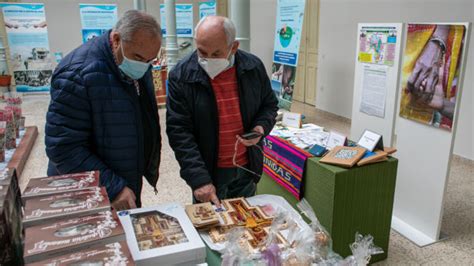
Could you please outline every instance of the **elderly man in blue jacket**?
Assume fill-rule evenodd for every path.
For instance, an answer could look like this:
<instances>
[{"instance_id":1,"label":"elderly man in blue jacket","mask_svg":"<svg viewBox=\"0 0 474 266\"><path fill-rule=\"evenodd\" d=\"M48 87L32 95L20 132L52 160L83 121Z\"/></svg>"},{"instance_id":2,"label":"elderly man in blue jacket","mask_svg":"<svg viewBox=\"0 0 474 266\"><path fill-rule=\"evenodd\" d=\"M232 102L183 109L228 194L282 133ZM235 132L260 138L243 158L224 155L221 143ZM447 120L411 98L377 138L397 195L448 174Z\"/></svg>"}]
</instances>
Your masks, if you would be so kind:
<instances>
[{"instance_id":1,"label":"elderly man in blue jacket","mask_svg":"<svg viewBox=\"0 0 474 266\"><path fill-rule=\"evenodd\" d=\"M161 28L153 17L141 11L131 10L125 13L112 30L83 44L65 57L54 72L51 84L51 102L47 113L45 134L46 152L49 158L48 175L54 175L93 170L100 170L100 184L105 186L114 208L118 210L138 207L142 204L140 199L143 176L156 189L161 147L161 140L158 113L151 72L151 63L156 57L161 46Z\"/></svg>"}]
</instances>

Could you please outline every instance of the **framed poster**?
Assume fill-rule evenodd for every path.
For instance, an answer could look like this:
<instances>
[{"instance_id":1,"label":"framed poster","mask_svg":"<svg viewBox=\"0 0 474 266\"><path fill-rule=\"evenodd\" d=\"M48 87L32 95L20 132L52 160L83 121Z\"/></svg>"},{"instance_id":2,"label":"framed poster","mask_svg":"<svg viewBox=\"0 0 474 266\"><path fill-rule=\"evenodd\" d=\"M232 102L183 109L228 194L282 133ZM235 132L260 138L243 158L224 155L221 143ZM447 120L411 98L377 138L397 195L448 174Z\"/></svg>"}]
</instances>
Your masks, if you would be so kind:
<instances>
[{"instance_id":1,"label":"framed poster","mask_svg":"<svg viewBox=\"0 0 474 266\"><path fill-rule=\"evenodd\" d=\"M403 59L402 74L402 93L400 107L400 116L404 118L451 131L453 124L457 96L460 86L460 65L465 55L464 50L465 38L467 30L465 25L457 24L408 24L406 46Z\"/></svg>"}]
</instances>

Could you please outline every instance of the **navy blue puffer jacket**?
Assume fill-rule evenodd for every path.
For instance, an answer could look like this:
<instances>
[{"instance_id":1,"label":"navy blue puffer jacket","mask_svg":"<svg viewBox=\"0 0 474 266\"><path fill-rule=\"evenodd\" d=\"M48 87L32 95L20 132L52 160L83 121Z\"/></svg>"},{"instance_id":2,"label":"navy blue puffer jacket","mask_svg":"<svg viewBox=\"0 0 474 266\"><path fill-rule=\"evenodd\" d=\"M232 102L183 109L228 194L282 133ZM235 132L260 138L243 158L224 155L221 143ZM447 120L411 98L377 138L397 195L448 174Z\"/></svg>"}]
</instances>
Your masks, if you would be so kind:
<instances>
[{"instance_id":1,"label":"navy blue puffer jacket","mask_svg":"<svg viewBox=\"0 0 474 266\"><path fill-rule=\"evenodd\" d=\"M158 133L152 152L151 159L145 168L144 147L144 135L138 95L133 82L127 81L123 76L115 63L109 41L109 32L86 43L76 49L66 56L60 63L53 74L51 88L51 101L47 115L45 134L46 152L49 158L48 175L53 175L92 170L101 170L100 180L101 185L105 186L112 201L125 186L132 189L137 197L137 204L140 204L140 199L143 175L154 188L158 179L158 170L160 158L161 138ZM139 82L141 88L144 88L153 107L153 123L157 123L159 133L159 119L151 73L150 69Z\"/></svg>"}]
</instances>

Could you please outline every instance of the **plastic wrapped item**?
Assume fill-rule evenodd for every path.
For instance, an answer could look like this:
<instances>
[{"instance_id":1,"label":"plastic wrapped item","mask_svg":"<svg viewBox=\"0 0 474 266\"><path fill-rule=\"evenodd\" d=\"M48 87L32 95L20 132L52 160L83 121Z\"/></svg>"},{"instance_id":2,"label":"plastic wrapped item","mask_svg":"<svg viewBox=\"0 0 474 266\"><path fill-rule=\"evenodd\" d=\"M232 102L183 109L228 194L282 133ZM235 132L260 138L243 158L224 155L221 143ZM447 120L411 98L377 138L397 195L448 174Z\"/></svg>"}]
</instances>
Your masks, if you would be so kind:
<instances>
[{"instance_id":1,"label":"plastic wrapped item","mask_svg":"<svg viewBox=\"0 0 474 266\"><path fill-rule=\"evenodd\" d=\"M5 160L5 153L6 135L6 126L7 126L5 121L0 121L0 162L4 162Z\"/></svg>"},{"instance_id":2,"label":"plastic wrapped item","mask_svg":"<svg viewBox=\"0 0 474 266\"><path fill-rule=\"evenodd\" d=\"M337 266L355 266L368 265L370 261L372 255L380 254L384 252L381 248L374 245L373 241L373 237L370 235L363 236L357 232L355 235L355 242L350 245L351 250L353 254L342 261Z\"/></svg>"},{"instance_id":3,"label":"plastic wrapped item","mask_svg":"<svg viewBox=\"0 0 474 266\"><path fill-rule=\"evenodd\" d=\"M227 236L228 242L227 240L225 251L222 257L221 266L239 266L243 265L256 266L262 266L266 265L263 259L261 254L256 254L250 253L247 247L247 242L245 234L246 233L245 229L241 227L237 227L228 232Z\"/></svg>"},{"instance_id":4,"label":"plastic wrapped item","mask_svg":"<svg viewBox=\"0 0 474 266\"><path fill-rule=\"evenodd\" d=\"M313 231L314 241L314 248L313 252L314 260L316 263L324 261L328 259L332 252L332 240L330 235L324 227L320 223L314 211L306 199L302 199L297 205L298 209L311 221L310 225Z\"/></svg>"},{"instance_id":5,"label":"plastic wrapped item","mask_svg":"<svg viewBox=\"0 0 474 266\"><path fill-rule=\"evenodd\" d=\"M0 121L5 121L6 123L6 128L5 133L6 137L5 144L6 149L12 149L16 148L16 131L14 121L14 115L12 111L10 110L0 110Z\"/></svg>"}]
</instances>

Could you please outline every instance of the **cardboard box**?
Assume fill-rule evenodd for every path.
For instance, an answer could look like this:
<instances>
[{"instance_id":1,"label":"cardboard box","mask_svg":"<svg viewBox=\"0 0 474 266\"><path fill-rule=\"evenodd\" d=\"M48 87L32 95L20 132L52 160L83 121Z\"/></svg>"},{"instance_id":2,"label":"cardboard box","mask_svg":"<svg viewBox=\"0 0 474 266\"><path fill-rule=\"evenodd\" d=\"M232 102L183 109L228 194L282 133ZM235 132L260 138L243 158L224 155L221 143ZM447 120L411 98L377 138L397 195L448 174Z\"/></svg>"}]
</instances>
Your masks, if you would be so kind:
<instances>
[{"instance_id":1,"label":"cardboard box","mask_svg":"<svg viewBox=\"0 0 474 266\"><path fill-rule=\"evenodd\" d=\"M120 241L91 248L80 251L73 252L66 255L45 260L36 263L26 264L32 266L49 265L59 266L74 265L100 265L129 266L134 265L130 252L125 241Z\"/></svg>"},{"instance_id":2,"label":"cardboard box","mask_svg":"<svg viewBox=\"0 0 474 266\"><path fill-rule=\"evenodd\" d=\"M99 171L89 171L91 172L86 172L71 174L38 178L34 178L30 180L22 195L23 200L34 197L56 194L67 192L77 191L99 186Z\"/></svg>"},{"instance_id":3,"label":"cardboard box","mask_svg":"<svg viewBox=\"0 0 474 266\"><path fill-rule=\"evenodd\" d=\"M176 203L171 203L162 205L119 212L119 218L125 230L128 246L134 260L137 265L193 265L205 262L206 253L206 249L204 244L185 212L184 208Z\"/></svg>"},{"instance_id":4,"label":"cardboard box","mask_svg":"<svg viewBox=\"0 0 474 266\"><path fill-rule=\"evenodd\" d=\"M25 240L24 257L25 263L31 263L55 257L64 255L70 252L96 246L125 240L124 232L122 227L116 216L108 211L86 216L70 219L61 220L54 223L26 228L25 233Z\"/></svg>"},{"instance_id":5,"label":"cardboard box","mask_svg":"<svg viewBox=\"0 0 474 266\"><path fill-rule=\"evenodd\" d=\"M69 192L47 196L32 198L25 200L24 218L23 223L24 227L28 227L49 222L53 220L82 216L104 211L110 210L110 204L105 187L93 187L95 188L79 191Z\"/></svg>"}]
</instances>

